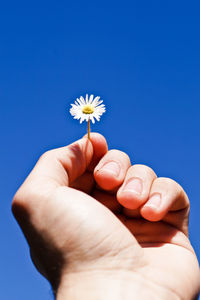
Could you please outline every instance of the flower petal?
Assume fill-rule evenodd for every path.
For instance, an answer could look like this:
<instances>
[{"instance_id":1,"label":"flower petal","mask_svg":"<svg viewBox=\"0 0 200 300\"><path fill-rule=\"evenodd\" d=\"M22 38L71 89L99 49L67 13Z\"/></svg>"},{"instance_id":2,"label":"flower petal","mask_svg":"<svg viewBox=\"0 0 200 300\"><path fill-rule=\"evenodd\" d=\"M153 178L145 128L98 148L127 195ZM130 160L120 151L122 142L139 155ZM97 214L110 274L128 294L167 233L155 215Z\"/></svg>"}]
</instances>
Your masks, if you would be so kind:
<instances>
[{"instance_id":1,"label":"flower petal","mask_svg":"<svg viewBox=\"0 0 200 300\"><path fill-rule=\"evenodd\" d=\"M89 104L91 104L93 100L94 96L95 95L90 95L89 102Z\"/></svg>"}]
</instances>

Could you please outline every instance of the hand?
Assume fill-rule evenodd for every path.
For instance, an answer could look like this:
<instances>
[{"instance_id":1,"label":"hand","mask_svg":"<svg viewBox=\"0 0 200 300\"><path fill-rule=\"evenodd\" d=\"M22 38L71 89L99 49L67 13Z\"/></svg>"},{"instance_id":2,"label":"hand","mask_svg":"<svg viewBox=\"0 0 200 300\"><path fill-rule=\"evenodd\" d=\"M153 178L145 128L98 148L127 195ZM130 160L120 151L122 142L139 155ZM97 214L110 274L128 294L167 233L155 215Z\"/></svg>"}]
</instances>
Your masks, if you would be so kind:
<instances>
[{"instance_id":1,"label":"hand","mask_svg":"<svg viewBox=\"0 0 200 300\"><path fill-rule=\"evenodd\" d=\"M188 227L189 201L183 189L173 180L165 178L157 178L153 170L143 165L131 165L128 156L123 152L116 150L107 151L107 145L105 140L100 134L91 134L91 141L84 138L66 147L49 151L42 156L31 173L16 194L13 200L13 212L19 223L29 243L32 258L37 268L51 283L57 295L57 299L115 299L186 299L194 299L199 289L199 269L197 260L188 238Z\"/></svg>"}]
</instances>

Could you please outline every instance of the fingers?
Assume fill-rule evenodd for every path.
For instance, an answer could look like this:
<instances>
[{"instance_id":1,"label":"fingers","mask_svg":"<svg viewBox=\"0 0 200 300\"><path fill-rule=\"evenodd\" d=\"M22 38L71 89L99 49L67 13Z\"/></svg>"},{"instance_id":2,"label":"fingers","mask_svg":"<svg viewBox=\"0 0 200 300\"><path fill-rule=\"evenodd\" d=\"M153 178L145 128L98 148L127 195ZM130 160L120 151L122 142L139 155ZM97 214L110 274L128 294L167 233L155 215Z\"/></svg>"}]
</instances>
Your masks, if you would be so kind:
<instances>
[{"instance_id":1,"label":"fingers","mask_svg":"<svg viewBox=\"0 0 200 300\"><path fill-rule=\"evenodd\" d=\"M31 173L16 194L13 201L13 209L17 208L18 206L30 204L29 198L37 199L38 195L47 197L56 187L63 186L68 186L86 171L87 167L92 163L92 160L96 161L100 159L107 151L107 144L105 139L102 135L95 133L91 133L91 139L83 138L75 142L68 146L48 151L42 155L34 168ZM30 197L31 194L34 197Z\"/></svg>"},{"instance_id":2,"label":"fingers","mask_svg":"<svg viewBox=\"0 0 200 300\"><path fill-rule=\"evenodd\" d=\"M68 178L68 185L80 176L85 172L87 168L90 168L91 164L96 163L107 151L107 144L105 138L101 135L96 133L92 133L89 141L87 137L85 137L79 140L66 147L61 148L53 150L55 155L61 164L64 168L67 174Z\"/></svg>"},{"instance_id":3,"label":"fingers","mask_svg":"<svg viewBox=\"0 0 200 300\"><path fill-rule=\"evenodd\" d=\"M89 166L92 162L100 159L107 151L107 144L105 139L102 135L95 133L91 133L91 139L89 140L85 137L65 147L60 148L49 151L44 154L38 162L36 166L37 173L40 173L55 180L59 185L68 185L84 173Z\"/></svg>"},{"instance_id":4,"label":"fingers","mask_svg":"<svg viewBox=\"0 0 200 300\"><path fill-rule=\"evenodd\" d=\"M189 199L181 186L173 180L169 178L157 178L156 175L152 169L143 165L134 165L128 169L123 185L119 189L117 193L117 199L124 208L123 212L127 217L138 218L141 216L149 221L155 221L164 220L172 225L175 225L180 228L185 232L187 232L189 207Z\"/></svg>"},{"instance_id":5,"label":"fingers","mask_svg":"<svg viewBox=\"0 0 200 300\"><path fill-rule=\"evenodd\" d=\"M123 152L116 150L109 150L111 151L107 152L96 167L94 171L94 176L97 183L102 189L111 191L112 190L113 190L121 185L125 177L127 170L130 166L131 164L128 155Z\"/></svg>"},{"instance_id":6,"label":"fingers","mask_svg":"<svg viewBox=\"0 0 200 300\"><path fill-rule=\"evenodd\" d=\"M152 169L144 165L135 165L130 168L129 169L126 176L123 184L118 191L117 196L117 198L120 204L129 209L136 209L146 202L148 198L151 187L152 184L156 177L156 175Z\"/></svg>"},{"instance_id":7,"label":"fingers","mask_svg":"<svg viewBox=\"0 0 200 300\"><path fill-rule=\"evenodd\" d=\"M150 192L149 199L145 204L140 210L141 215L146 219L150 221L158 221L162 219L169 211L173 212L181 210L188 208L189 210L189 200L186 194L183 189L178 183L173 180L169 178L157 178L153 183Z\"/></svg>"}]
</instances>

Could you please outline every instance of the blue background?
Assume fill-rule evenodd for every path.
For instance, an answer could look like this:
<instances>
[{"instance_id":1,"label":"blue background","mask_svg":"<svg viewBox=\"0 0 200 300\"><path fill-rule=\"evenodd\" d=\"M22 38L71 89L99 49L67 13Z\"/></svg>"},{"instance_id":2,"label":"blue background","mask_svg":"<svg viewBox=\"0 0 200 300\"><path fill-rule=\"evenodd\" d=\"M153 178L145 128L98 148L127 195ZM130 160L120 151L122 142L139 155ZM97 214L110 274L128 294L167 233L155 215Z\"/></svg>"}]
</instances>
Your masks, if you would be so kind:
<instances>
[{"instance_id":1,"label":"blue background","mask_svg":"<svg viewBox=\"0 0 200 300\"><path fill-rule=\"evenodd\" d=\"M199 193L200 141L199 136L200 122L199 118L200 80L200 8L199 1L80 1L39 1L5 1L0 4L0 125L1 132L0 163L1 173L0 177L1 189L0 231L1 241L0 253L1 269L0 274L1 298L5 300L52 299L50 286L33 267L25 240L10 211L12 197L19 186L28 174L41 154L48 149L65 145L82 136L86 131L86 124L81 125L71 117L68 111L75 98L81 95L85 96L86 92L101 96L107 108L107 112L102 118L101 122L92 126L92 131L98 131L105 135L111 148L117 148L127 152L134 163L142 163L151 166L159 176L171 177L182 184L191 199L190 238L200 259L199 226Z\"/></svg>"}]
</instances>

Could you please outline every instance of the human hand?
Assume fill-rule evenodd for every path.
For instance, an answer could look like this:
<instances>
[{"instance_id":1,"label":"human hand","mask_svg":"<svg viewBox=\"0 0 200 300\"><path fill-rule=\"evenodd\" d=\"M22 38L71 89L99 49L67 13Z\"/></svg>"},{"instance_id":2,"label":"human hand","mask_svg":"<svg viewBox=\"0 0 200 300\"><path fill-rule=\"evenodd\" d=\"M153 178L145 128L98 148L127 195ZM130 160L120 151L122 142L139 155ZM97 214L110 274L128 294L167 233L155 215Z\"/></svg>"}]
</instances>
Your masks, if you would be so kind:
<instances>
[{"instance_id":1,"label":"human hand","mask_svg":"<svg viewBox=\"0 0 200 300\"><path fill-rule=\"evenodd\" d=\"M107 151L107 145L105 140L101 135L91 134L91 141L84 138L66 147L49 151L42 156L29 176L16 194L13 201L13 211L29 243L33 260L37 268L51 283L57 294L57 299L93 299L100 298L119 299L123 298L128 299L193 299L198 292L199 286L199 270L196 258L187 236L188 230L189 201L183 189L176 183L170 179L156 177L155 173L148 167L140 165L131 166L129 158L125 153L115 150ZM130 190L130 184L127 192L122 189L132 177L136 179L132 185L136 188L137 194ZM150 195L160 195L161 199L160 205L150 205ZM114 175L114 167L118 166L118 172Z\"/></svg>"}]
</instances>

